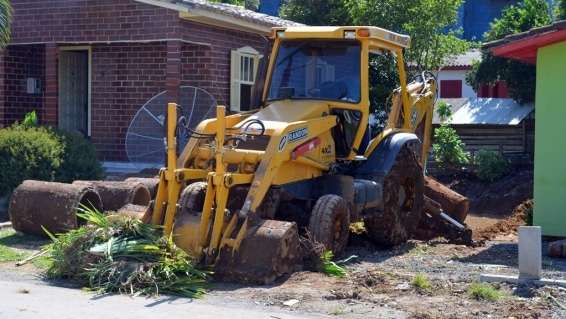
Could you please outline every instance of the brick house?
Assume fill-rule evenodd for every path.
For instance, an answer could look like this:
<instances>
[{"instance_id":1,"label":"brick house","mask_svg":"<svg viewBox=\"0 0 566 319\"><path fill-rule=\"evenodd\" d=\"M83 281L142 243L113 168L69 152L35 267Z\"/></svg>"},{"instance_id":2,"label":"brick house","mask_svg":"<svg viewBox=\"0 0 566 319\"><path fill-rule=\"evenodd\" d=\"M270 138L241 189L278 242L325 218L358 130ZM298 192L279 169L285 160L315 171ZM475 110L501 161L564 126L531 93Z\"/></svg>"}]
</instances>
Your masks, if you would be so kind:
<instances>
[{"instance_id":1,"label":"brick house","mask_svg":"<svg viewBox=\"0 0 566 319\"><path fill-rule=\"evenodd\" d=\"M96 146L101 160L108 161L126 160L124 141L128 125L138 108L155 95L166 90L173 101L180 85L189 85L199 87L211 93L220 104L229 105L232 110L238 110L243 101L249 101L250 88L243 90L244 85L253 85L255 80L249 74L241 81L233 76L242 63L256 63L269 46L267 38L271 27L293 25L291 22L234 6L197 0L12 0L14 19L12 26L12 43L0 55L0 128L22 119L26 112L37 110L41 124L79 131L88 136Z\"/></svg>"}]
</instances>

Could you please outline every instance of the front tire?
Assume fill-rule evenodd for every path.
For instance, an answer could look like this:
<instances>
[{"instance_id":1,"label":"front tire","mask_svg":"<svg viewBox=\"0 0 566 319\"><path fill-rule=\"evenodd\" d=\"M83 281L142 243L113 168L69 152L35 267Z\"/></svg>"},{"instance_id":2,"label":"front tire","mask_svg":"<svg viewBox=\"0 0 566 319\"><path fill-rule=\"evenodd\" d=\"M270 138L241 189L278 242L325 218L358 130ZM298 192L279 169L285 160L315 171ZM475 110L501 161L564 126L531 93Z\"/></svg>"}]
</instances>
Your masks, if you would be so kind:
<instances>
[{"instance_id":1,"label":"front tire","mask_svg":"<svg viewBox=\"0 0 566 319\"><path fill-rule=\"evenodd\" d=\"M338 257L346 248L349 236L350 214L347 203L342 197L335 195L324 195L318 199L312 211L308 228L314 240L323 244L327 250L331 250Z\"/></svg>"},{"instance_id":2,"label":"front tire","mask_svg":"<svg viewBox=\"0 0 566 319\"><path fill-rule=\"evenodd\" d=\"M424 177L422 168L414 152L405 145L399 153L393 166L390 171L385 177L383 183L383 211L381 214L377 213L370 217L364 219L365 226L369 236L377 245L390 246L398 245L407 241L415 232L419 224L423 213L424 197Z\"/></svg>"}]
</instances>

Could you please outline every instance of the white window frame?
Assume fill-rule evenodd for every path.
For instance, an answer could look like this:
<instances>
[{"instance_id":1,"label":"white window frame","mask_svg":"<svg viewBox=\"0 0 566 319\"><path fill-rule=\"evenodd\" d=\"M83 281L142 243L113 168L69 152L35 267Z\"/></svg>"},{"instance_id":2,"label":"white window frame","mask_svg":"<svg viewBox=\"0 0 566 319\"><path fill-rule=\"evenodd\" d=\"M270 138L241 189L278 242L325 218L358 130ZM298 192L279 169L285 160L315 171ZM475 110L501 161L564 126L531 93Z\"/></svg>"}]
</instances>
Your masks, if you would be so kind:
<instances>
[{"instance_id":1,"label":"white window frame","mask_svg":"<svg viewBox=\"0 0 566 319\"><path fill-rule=\"evenodd\" d=\"M259 65L259 60L264 57L255 49L249 46L246 46L241 48L231 51L231 63L230 86L230 110L234 112L241 112L240 106L241 102L241 84L254 86L255 83ZM241 63L246 60L248 57L253 66L253 74L249 74L247 79L242 79L242 76L245 71L246 66Z\"/></svg>"}]
</instances>

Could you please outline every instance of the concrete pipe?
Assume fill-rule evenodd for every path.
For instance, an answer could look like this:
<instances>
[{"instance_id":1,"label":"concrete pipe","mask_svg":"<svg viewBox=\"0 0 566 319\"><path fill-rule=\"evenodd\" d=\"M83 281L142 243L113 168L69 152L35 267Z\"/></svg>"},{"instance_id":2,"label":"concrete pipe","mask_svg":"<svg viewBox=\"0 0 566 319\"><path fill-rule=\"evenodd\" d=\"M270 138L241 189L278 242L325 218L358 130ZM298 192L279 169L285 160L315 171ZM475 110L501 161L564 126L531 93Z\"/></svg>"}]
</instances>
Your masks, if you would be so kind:
<instances>
[{"instance_id":1,"label":"concrete pipe","mask_svg":"<svg viewBox=\"0 0 566 319\"><path fill-rule=\"evenodd\" d=\"M116 211L128 204L133 204L143 206L148 206L151 199L151 195L149 190L144 184L135 182L100 181L75 181L72 185L80 185L94 188L100 195L102 202L102 207L104 211Z\"/></svg>"},{"instance_id":2,"label":"concrete pipe","mask_svg":"<svg viewBox=\"0 0 566 319\"><path fill-rule=\"evenodd\" d=\"M154 199L156 195L159 182L159 178L150 178L134 177L130 177L125 180L125 182L136 183L140 183L146 186L150 192L152 200L153 199Z\"/></svg>"},{"instance_id":3,"label":"concrete pipe","mask_svg":"<svg viewBox=\"0 0 566 319\"><path fill-rule=\"evenodd\" d=\"M76 213L78 208L82 205L100 210L102 207L102 202L98 193L91 187L84 185L77 185L38 181L30 180L26 180L13 192L9 206L9 214L14 229L21 232L35 235L46 236L42 226L53 233L58 233L77 228L83 222L77 218Z\"/></svg>"}]
</instances>

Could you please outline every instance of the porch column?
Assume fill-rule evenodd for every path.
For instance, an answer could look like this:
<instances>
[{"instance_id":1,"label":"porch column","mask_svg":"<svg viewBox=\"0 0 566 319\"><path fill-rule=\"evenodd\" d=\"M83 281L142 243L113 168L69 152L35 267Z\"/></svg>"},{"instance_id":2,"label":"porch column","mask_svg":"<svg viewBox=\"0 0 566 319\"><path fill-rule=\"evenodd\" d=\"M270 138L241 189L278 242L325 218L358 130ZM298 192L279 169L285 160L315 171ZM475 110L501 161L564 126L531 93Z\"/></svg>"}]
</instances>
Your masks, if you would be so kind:
<instances>
[{"instance_id":1,"label":"porch column","mask_svg":"<svg viewBox=\"0 0 566 319\"><path fill-rule=\"evenodd\" d=\"M168 94L168 102L178 102L179 98L179 88L181 81L181 53L182 45L181 41L176 40L167 41L167 49L166 84L166 89L169 93Z\"/></svg>"},{"instance_id":2,"label":"porch column","mask_svg":"<svg viewBox=\"0 0 566 319\"><path fill-rule=\"evenodd\" d=\"M45 46L45 87L43 109L41 113L41 123L44 125L57 126L58 95L58 69L57 65L58 55L57 43L47 43Z\"/></svg>"},{"instance_id":3,"label":"porch column","mask_svg":"<svg viewBox=\"0 0 566 319\"><path fill-rule=\"evenodd\" d=\"M5 96L6 98L5 89L5 65L4 61L5 51L8 48L4 48L6 49L0 50L0 128L3 128L5 124Z\"/></svg>"}]
</instances>

